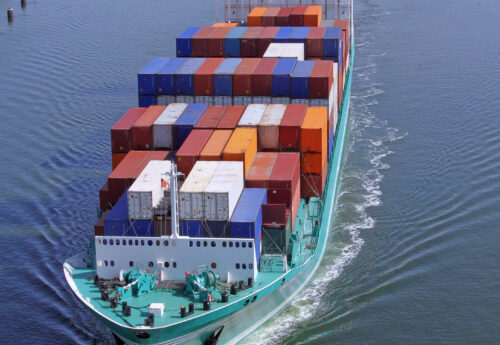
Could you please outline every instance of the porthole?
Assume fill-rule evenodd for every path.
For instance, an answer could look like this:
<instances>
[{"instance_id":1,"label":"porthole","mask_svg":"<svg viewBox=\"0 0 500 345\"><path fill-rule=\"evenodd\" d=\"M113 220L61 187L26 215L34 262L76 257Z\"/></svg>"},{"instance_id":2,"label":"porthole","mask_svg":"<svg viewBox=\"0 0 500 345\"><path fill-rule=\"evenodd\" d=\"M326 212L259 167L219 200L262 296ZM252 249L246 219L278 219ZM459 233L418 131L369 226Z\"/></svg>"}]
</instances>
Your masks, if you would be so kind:
<instances>
[{"instance_id":1,"label":"porthole","mask_svg":"<svg viewBox=\"0 0 500 345\"><path fill-rule=\"evenodd\" d=\"M110 245L113 245L114 244L114 240L112 239L110 239L109 242Z\"/></svg>"},{"instance_id":2,"label":"porthole","mask_svg":"<svg viewBox=\"0 0 500 345\"><path fill-rule=\"evenodd\" d=\"M133 267L134 266L134 262L133 261L129 261L129 267Z\"/></svg>"},{"instance_id":3,"label":"porthole","mask_svg":"<svg viewBox=\"0 0 500 345\"><path fill-rule=\"evenodd\" d=\"M235 263L237 264L235 265L236 269L240 269L240 264L239 263Z\"/></svg>"},{"instance_id":4,"label":"porthole","mask_svg":"<svg viewBox=\"0 0 500 345\"><path fill-rule=\"evenodd\" d=\"M99 244L102 244L102 240L100 238L98 241Z\"/></svg>"},{"instance_id":5,"label":"porthole","mask_svg":"<svg viewBox=\"0 0 500 345\"><path fill-rule=\"evenodd\" d=\"M135 240L135 245L138 246L139 245L139 241L137 240Z\"/></svg>"},{"instance_id":6,"label":"porthole","mask_svg":"<svg viewBox=\"0 0 500 345\"><path fill-rule=\"evenodd\" d=\"M244 302L244 306L247 306L248 305L250 301L248 300L247 300Z\"/></svg>"},{"instance_id":7,"label":"porthole","mask_svg":"<svg viewBox=\"0 0 500 345\"><path fill-rule=\"evenodd\" d=\"M148 240L147 244L148 242L148 246L152 246L153 245L153 241L152 240Z\"/></svg>"},{"instance_id":8,"label":"porthole","mask_svg":"<svg viewBox=\"0 0 500 345\"><path fill-rule=\"evenodd\" d=\"M204 247L207 247L208 246L208 242L206 241L204 241L203 244Z\"/></svg>"},{"instance_id":9,"label":"porthole","mask_svg":"<svg viewBox=\"0 0 500 345\"><path fill-rule=\"evenodd\" d=\"M173 267L176 268L177 267L177 263L175 262L173 262Z\"/></svg>"},{"instance_id":10,"label":"porthole","mask_svg":"<svg viewBox=\"0 0 500 345\"><path fill-rule=\"evenodd\" d=\"M143 240L141 240L141 246L144 246L145 245L145 241Z\"/></svg>"},{"instance_id":11,"label":"porthole","mask_svg":"<svg viewBox=\"0 0 500 345\"><path fill-rule=\"evenodd\" d=\"M133 244L133 240L129 240L129 246L132 246Z\"/></svg>"},{"instance_id":12,"label":"porthole","mask_svg":"<svg viewBox=\"0 0 500 345\"><path fill-rule=\"evenodd\" d=\"M242 269L246 269L246 264L242 264Z\"/></svg>"},{"instance_id":13,"label":"porthole","mask_svg":"<svg viewBox=\"0 0 500 345\"><path fill-rule=\"evenodd\" d=\"M164 267L169 268L170 265L169 262L164 262Z\"/></svg>"},{"instance_id":14,"label":"porthole","mask_svg":"<svg viewBox=\"0 0 500 345\"><path fill-rule=\"evenodd\" d=\"M160 246L160 241L158 240L156 240L156 245L159 246Z\"/></svg>"},{"instance_id":15,"label":"porthole","mask_svg":"<svg viewBox=\"0 0 500 345\"><path fill-rule=\"evenodd\" d=\"M284 285L285 281L285 278L283 278L281 282L281 285Z\"/></svg>"},{"instance_id":16,"label":"porthole","mask_svg":"<svg viewBox=\"0 0 500 345\"><path fill-rule=\"evenodd\" d=\"M114 260L111 260L110 262L110 266L113 267L114 267L115 263Z\"/></svg>"},{"instance_id":17,"label":"porthole","mask_svg":"<svg viewBox=\"0 0 500 345\"><path fill-rule=\"evenodd\" d=\"M212 262L211 267L212 269L216 269L217 266L215 262Z\"/></svg>"},{"instance_id":18,"label":"porthole","mask_svg":"<svg viewBox=\"0 0 500 345\"><path fill-rule=\"evenodd\" d=\"M253 247L253 243L252 242L248 242L248 247L251 248Z\"/></svg>"},{"instance_id":19,"label":"porthole","mask_svg":"<svg viewBox=\"0 0 500 345\"><path fill-rule=\"evenodd\" d=\"M168 240L164 240L164 246L168 246L169 245L169 241Z\"/></svg>"},{"instance_id":20,"label":"porthole","mask_svg":"<svg viewBox=\"0 0 500 345\"><path fill-rule=\"evenodd\" d=\"M229 242L229 247L232 248L233 246L233 242Z\"/></svg>"},{"instance_id":21,"label":"porthole","mask_svg":"<svg viewBox=\"0 0 500 345\"><path fill-rule=\"evenodd\" d=\"M152 265L154 265L152 261L148 262L148 265L150 268L154 266Z\"/></svg>"},{"instance_id":22,"label":"porthole","mask_svg":"<svg viewBox=\"0 0 500 345\"><path fill-rule=\"evenodd\" d=\"M192 247L193 245L193 241L189 241L189 247Z\"/></svg>"},{"instance_id":23,"label":"porthole","mask_svg":"<svg viewBox=\"0 0 500 345\"><path fill-rule=\"evenodd\" d=\"M223 241L222 244L223 247L225 248L227 245L226 241Z\"/></svg>"},{"instance_id":24,"label":"porthole","mask_svg":"<svg viewBox=\"0 0 500 345\"><path fill-rule=\"evenodd\" d=\"M108 261L106 260L104 260L104 264L107 268L108 264Z\"/></svg>"},{"instance_id":25,"label":"porthole","mask_svg":"<svg viewBox=\"0 0 500 345\"><path fill-rule=\"evenodd\" d=\"M119 246L120 245L120 241L118 238L116 241L116 245Z\"/></svg>"},{"instance_id":26,"label":"porthole","mask_svg":"<svg viewBox=\"0 0 500 345\"><path fill-rule=\"evenodd\" d=\"M249 269L253 270L253 264L251 263L248 265Z\"/></svg>"},{"instance_id":27,"label":"porthole","mask_svg":"<svg viewBox=\"0 0 500 345\"><path fill-rule=\"evenodd\" d=\"M197 241L196 244L197 247L200 247L201 246L201 242L199 241Z\"/></svg>"},{"instance_id":28,"label":"porthole","mask_svg":"<svg viewBox=\"0 0 500 345\"><path fill-rule=\"evenodd\" d=\"M124 245L124 247L127 243L127 242L124 238L122 241L122 245Z\"/></svg>"},{"instance_id":29,"label":"porthole","mask_svg":"<svg viewBox=\"0 0 500 345\"><path fill-rule=\"evenodd\" d=\"M211 247L216 247L216 242L215 241L211 241Z\"/></svg>"},{"instance_id":30,"label":"porthole","mask_svg":"<svg viewBox=\"0 0 500 345\"><path fill-rule=\"evenodd\" d=\"M257 295L255 295L251 300L252 303L255 302L256 298L257 300Z\"/></svg>"},{"instance_id":31,"label":"porthole","mask_svg":"<svg viewBox=\"0 0 500 345\"><path fill-rule=\"evenodd\" d=\"M245 248L246 248L246 242L242 242L242 247Z\"/></svg>"},{"instance_id":32,"label":"porthole","mask_svg":"<svg viewBox=\"0 0 500 345\"><path fill-rule=\"evenodd\" d=\"M103 241L103 245L107 245L108 242L105 238Z\"/></svg>"},{"instance_id":33,"label":"porthole","mask_svg":"<svg viewBox=\"0 0 500 345\"><path fill-rule=\"evenodd\" d=\"M238 241L236 242L235 243L236 248L239 248L240 245Z\"/></svg>"}]
</instances>

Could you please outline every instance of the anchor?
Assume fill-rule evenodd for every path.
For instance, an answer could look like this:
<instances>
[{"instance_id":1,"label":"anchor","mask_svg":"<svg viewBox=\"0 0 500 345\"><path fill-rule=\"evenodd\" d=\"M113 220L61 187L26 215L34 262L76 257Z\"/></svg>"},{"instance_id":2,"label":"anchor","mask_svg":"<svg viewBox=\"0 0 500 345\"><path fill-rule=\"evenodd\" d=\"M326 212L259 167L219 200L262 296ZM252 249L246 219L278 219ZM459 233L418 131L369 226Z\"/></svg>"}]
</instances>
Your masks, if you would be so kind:
<instances>
[{"instance_id":1,"label":"anchor","mask_svg":"<svg viewBox=\"0 0 500 345\"><path fill-rule=\"evenodd\" d=\"M217 331L219 332L215 332L210 335L205 342L204 345L216 345L219 337L224 328L224 326L220 326L222 327Z\"/></svg>"}]
</instances>

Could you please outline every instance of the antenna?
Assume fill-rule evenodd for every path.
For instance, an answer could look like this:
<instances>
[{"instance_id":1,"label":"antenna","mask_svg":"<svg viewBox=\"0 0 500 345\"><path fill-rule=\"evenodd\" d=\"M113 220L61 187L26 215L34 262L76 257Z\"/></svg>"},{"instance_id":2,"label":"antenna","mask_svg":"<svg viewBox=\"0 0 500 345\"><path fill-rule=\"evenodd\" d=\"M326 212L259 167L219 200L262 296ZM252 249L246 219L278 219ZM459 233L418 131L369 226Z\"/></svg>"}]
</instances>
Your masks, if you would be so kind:
<instances>
[{"instance_id":1,"label":"antenna","mask_svg":"<svg viewBox=\"0 0 500 345\"><path fill-rule=\"evenodd\" d=\"M179 230L178 207L178 200L177 196L178 188L177 177L184 174L177 172L176 164L172 161L171 167L171 171L166 173L170 180L170 187L171 209L171 217L172 233L171 238L176 240L179 236Z\"/></svg>"}]
</instances>

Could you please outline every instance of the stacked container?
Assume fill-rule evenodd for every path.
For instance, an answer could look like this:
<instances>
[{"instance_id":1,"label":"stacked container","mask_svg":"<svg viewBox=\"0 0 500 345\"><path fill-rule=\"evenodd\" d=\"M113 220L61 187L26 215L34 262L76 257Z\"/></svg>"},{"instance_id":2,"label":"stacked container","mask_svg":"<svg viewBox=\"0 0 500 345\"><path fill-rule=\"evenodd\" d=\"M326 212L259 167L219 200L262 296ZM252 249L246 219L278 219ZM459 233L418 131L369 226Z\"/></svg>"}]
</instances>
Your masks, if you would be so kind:
<instances>
[{"instance_id":1,"label":"stacked container","mask_svg":"<svg viewBox=\"0 0 500 345\"><path fill-rule=\"evenodd\" d=\"M188 105L182 113L175 122L174 127L174 139L173 143L174 149L180 148L183 143L191 132L207 108L206 104L193 103Z\"/></svg>"},{"instance_id":2,"label":"stacked container","mask_svg":"<svg viewBox=\"0 0 500 345\"><path fill-rule=\"evenodd\" d=\"M156 120L153 124L153 141L155 149L173 149L174 137L174 126L177 120L184 111L189 104L183 103L173 103L168 105L162 113Z\"/></svg>"},{"instance_id":3,"label":"stacked container","mask_svg":"<svg viewBox=\"0 0 500 345\"><path fill-rule=\"evenodd\" d=\"M211 161L217 161L222 160L222 154L224 149L232 134L233 130L215 130L207 142L205 146L201 152L199 158L200 160Z\"/></svg>"},{"instance_id":4,"label":"stacked container","mask_svg":"<svg viewBox=\"0 0 500 345\"><path fill-rule=\"evenodd\" d=\"M132 148L132 127L135 122L139 119L146 110L146 108L130 108L122 117L111 129L111 142L113 169L116 167L123 158L125 153L129 152Z\"/></svg>"},{"instance_id":5,"label":"stacked container","mask_svg":"<svg viewBox=\"0 0 500 345\"><path fill-rule=\"evenodd\" d=\"M245 178L245 183L246 187L253 188L269 188L269 182L270 176L274 166L276 160L278 156L278 152L258 152L255 157Z\"/></svg>"},{"instance_id":6,"label":"stacked container","mask_svg":"<svg viewBox=\"0 0 500 345\"><path fill-rule=\"evenodd\" d=\"M155 58L146 66L138 73L138 84L139 106L142 107L147 107L151 105L155 105L156 103L158 72L171 60L168 58Z\"/></svg>"},{"instance_id":7,"label":"stacked container","mask_svg":"<svg viewBox=\"0 0 500 345\"><path fill-rule=\"evenodd\" d=\"M235 129L246 107L242 106L229 106L220 119L217 125L217 129Z\"/></svg>"},{"instance_id":8,"label":"stacked container","mask_svg":"<svg viewBox=\"0 0 500 345\"><path fill-rule=\"evenodd\" d=\"M279 151L280 147L279 130L282 119L287 107L287 104L270 104L266 107L258 126L258 131L259 151Z\"/></svg>"},{"instance_id":9,"label":"stacked container","mask_svg":"<svg viewBox=\"0 0 500 345\"><path fill-rule=\"evenodd\" d=\"M208 130L196 129L191 131L189 135L182 145L176 153L176 162L178 167L178 171L183 173L187 176L199 158L200 154L208 141L214 130Z\"/></svg>"},{"instance_id":10,"label":"stacked container","mask_svg":"<svg viewBox=\"0 0 500 345\"><path fill-rule=\"evenodd\" d=\"M153 124L163 112L167 108L164 106L150 106L138 119L132 126L131 130L132 134L132 146L134 150L151 150L153 147Z\"/></svg>"},{"instance_id":11,"label":"stacked container","mask_svg":"<svg viewBox=\"0 0 500 345\"><path fill-rule=\"evenodd\" d=\"M253 127L244 128L240 127L235 129L224 149L222 157L224 161L240 161L244 163L244 172L246 174L257 152L257 129Z\"/></svg>"},{"instance_id":12,"label":"stacked container","mask_svg":"<svg viewBox=\"0 0 500 345\"><path fill-rule=\"evenodd\" d=\"M208 39L212 33L217 29L213 27L202 27L192 38L192 57L205 57L209 56L209 50Z\"/></svg>"},{"instance_id":13,"label":"stacked container","mask_svg":"<svg viewBox=\"0 0 500 345\"><path fill-rule=\"evenodd\" d=\"M299 151L301 147L300 137L302 124L307 110L307 106L303 104L289 104L283 116L279 130L280 148L281 151Z\"/></svg>"},{"instance_id":14,"label":"stacked container","mask_svg":"<svg viewBox=\"0 0 500 345\"><path fill-rule=\"evenodd\" d=\"M189 27L182 33L177 37L176 42L176 49L177 57L192 57L192 40L193 36L197 34L200 31L201 27Z\"/></svg>"},{"instance_id":15,"label":"stacked container","mask_svg":"<svg viewBox=\"0 0 500 345\"><path fill-rule=\"evenodd\" d=\"M214 75L220 65L224 60L221 58L216 58L212 59L207 59L194 74L194 96L214 96Z\"/></svg>"},{"instance_id":16,"label":"stacked container","mask_svg":"<svg viewBox=\"0 0 500 345\"><path fill-rule=\"evenodd\" d=\"M202 115L198 122L196 124L194 128L199 129L216 129L219 122L224 113L228 108L224 106L209 106Z\"/></svg>"}]
</instances>

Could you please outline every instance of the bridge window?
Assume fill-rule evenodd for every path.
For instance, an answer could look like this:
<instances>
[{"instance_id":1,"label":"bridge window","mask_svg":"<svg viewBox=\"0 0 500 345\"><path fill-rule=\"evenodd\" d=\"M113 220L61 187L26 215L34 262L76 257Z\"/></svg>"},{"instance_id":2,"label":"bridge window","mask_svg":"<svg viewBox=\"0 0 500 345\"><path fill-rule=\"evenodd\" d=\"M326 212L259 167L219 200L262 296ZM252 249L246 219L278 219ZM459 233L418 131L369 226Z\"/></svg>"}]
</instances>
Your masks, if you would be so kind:
<instances>
[{"instance_id":1,"label":"bridge window","mask_svg":"<svg viewBox=\"0 0 500 345\"><path fill-rule=\"evenodd\" d=\"M252 242L248 242L248 247L251 248L253 247L253 243Z\"/></svg>"},{"instance_id":2,"label":"bridge window","mask_svg":"<svg viewBox=\"0 0 500 345\"><path fill-rule=\"evenodd\" d=\"M245 248L246 248L246 242L242 242L242 247Z\"/></svg>"},{"instance_id":3,"label":"bridge window","mask_svg":"<svg viewBox=\"0 0 500 345\"><path fill-rule=\"evenodd\" d=\"M235 265L236 269L240 269L240 264L239 263L235 263L237 264Z\"/></svg>"},{"instance_id":4,"label":"bridge window","mask_svg":"<svg viewBox=\"0 0 500 345\"><path fill-rule=\"evenodd\" d=\"M168 246L169 245L169 241L168 240L164 240L164 246Z\"/></svg>"},{"instance_id":5,"label":"bridge window","mask_svg":"<svg viewBox=\"0 0 500 345\"><path fill-rule=\"evenodd\" d=\"M248 265L249 269L253 270L253 264L251 263Z\"/></svg>"},{"instance_id":6,"label":"bridge window","mask_svg":"<svg viewBox=\"0 0 500 345\"><path fill-rule=\"evenodd\" d=\"M169 262L164 262L164 266L165 268L169 268L170 265Z\"/></svg>"},{"instance_id":7,"label":"bridge window","mask_svg":"<svg viewBox=\"0 0 500 345\"><path fill-rule=\"evenodd\" d=\"M109 242L110 245L113 245L114 244L114 240L112 239L110 239Z\"/></svg>"},{"instance_id":8,"label":"bridge window","mask_svg":"<svg viewBox=\"0 0 500 345\"><path fill-rule=\"evenodd\" d=\"M149 261L148 264L149 267L153 267L153 265L154 265L152 261Z\"/></svg>"},{"instance_id":9,"label":"bridge window","mask_svg":"<svg viewBox=\"0 0 500 345\"><path fill-rule=\"evenodd\" d=\"M160 242L158 239L156 242L157 247L158 246L160 246Z\"/></svg>"},{"instance_id":10,"label":"bridge window","mask_svg":"<svg viewBox=\"0 0 500 345\"><path fill-rule=\"evenodd\" d=\"M152 240L148 240L147 244L148 242L148 246L152 246L153 245L153 241Z\"/></svg>"},{"instance_id":11,"label":"bridge window","mask_svg":"<svg viewBox=\"0 0 500 345\"><path fill-rule=\"evenodd\" d=\"M133 245L133 240L129 240L129 244L128 242L129 246L131 246Z\"/></svg>"},{"instance_id":12,"label":"bridge window","mask_svg":"<svg viewBox=\"0 0 500 345\"><path fill-rule=\"evenodd\" d=\"M189 241L189 247L192 247L193 245L193 241Z\"/></svg>"},{"instance_id":13,"label":"bridge window","mask_svg":"<svg viewBox=\"0 0 500 345\"><path fill-rule=\"evenodd\" d=\"M223 241L222 244L223 247L225 248L227 245L226 241Z\"/></svg>"},{"instance_id":14,"label":"bridge window","mask_svg":"<svg viewBox=\"0 0 500 345\"><path fill-rule=\"evenodd\" d=\"M176 268L177 267L177 263L175 262L173 262L173 267Z\"/></svg>"},{"instance_id":15,"label":"bridge window","mask_svg":"<svg viewBox=\"0 0 500 345\"><path fill-rule=\"evenodd\" d=\"M204 241L203 244L204 247L207 247L208 244L207 241Z\"/></svg>"},{"instance_id":16,"label":"bridge window","mask_svg":"<svg viewBox=\"0 0 500 345\"><path fill-rule=\"evenodd\" d=\"M240 245L238 241L236 242L235 243L236 248L239 248Z\"/></svg>"},{"instance_id":17,"label":"bridge window","mask_svg":"<svg viewBox=\"0 0 500 345\"><path fill-rule=\"evenodd\" d=\"M138 246L139 245L139 241L137 240L135 240L135 245Z\"/></svg>"},{"instance_id":18,"label":"bridge window","mask_svg":"<svg viewBox=\"0 0 500 345\"><path fill-rule=\"evenodd\" d=\"M115 263L114 260L111 260L110 262L110 266L113 267L114 267Z\"/></svg>"},{"instance_id":19,"label":"bridge window","mask_svg":"<svg viewBox=\"0 0 500 345\"><path fill-rule=\"evenodd\" d=\"M124 245L124 247L127 243L127 242L124 238L122 241L122 245Z\"/></svg>"},{"instance_id":20,"label":"bridge window","mask_svg":"<svg viewBox=\"0 0 500 345\"><path fill-rule=\"evenodd\" d=\"M143 240L141 240L141 246L144 246L145 245L145 241Z\"/></svg>"},{"instance_id":21,"label":"bridge window","mask_svg":"<svg viewBox=\"0 0 500 345\"><path fill-rule=\"evenodd\" d=\"M107 245L108 242L105 238L103 241L103 245Z\"/></svg>"},{"instance_id":22,"label":"bridge window","mask_svg":"<svg viewBox=\"0 0 500 345\"><path fill-rule=\"evenodd\" d=\"M108 265L108 261L106 260L104 260L104 263L107 268Z\"/></svg>"},{"instance_id":23,"label":"bridge window","mask_svg":"<svg viewBox=\"0 0 500 345\"><path fill-rule=\"evenodd\" d=\"M215 241L211 241L211 245L212 247L216 247L216 242Z\"/></svg>"},{"instance_id":24,"label":"bridge window","mask_svg":"<svg viewBox=\"0 0 500 345\"><path fill-rule=\"evenodd\" d=\"M232 248L233 246L233 242L230 241L229 243L229 247Z\"/></svg>"},{"instance_id":25,"label":"bridge window","mask_svg":"<svg viewBox=\"0 0 500 345\"><path fill-rule=\"evenodd\" d=\"M129 267L133 267L134 266L134 262L133 261L129 261Z\"/></svg>"},{"instance_id":26,"label":"bridge window","mask_svg":"<svg viewBox=\"0 0 500 345\"><path fill-rule=\"evenodd\" d=\"M200 247L201 243L200 241L197 241L196 244L197 247Z\"/></svg>"},{"instance_id":27,"label":"bridge window","mask_svg":"<svg viewBox=\"0 0 500 345\"><path fill-rule=\"evenodd\" d=\"M242 264L242 269L246 269L246 264Z\"/></svg>"},{"instance_id":28,"label":"bridge window","mask_svg":"<svg viewBox=\"0 0 500 345\"><path fill-rule=\"evenodd\" d=\"M215 262L214 261L211 265L212 270L213 269L216 269L217 266Z\"/></svg>"},{"instance_id":29,"label":"bridge window","mask_svg":"<svg viewBox=\"0 0 500 345\"><path fill-rule=\"evenodd\" d=\"M116 245L119 246L120 245L120 241L118 238L116 241Z\"/></svg>"}]
</instances>

